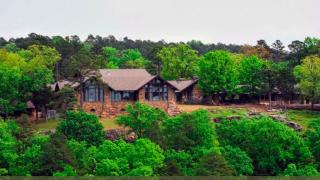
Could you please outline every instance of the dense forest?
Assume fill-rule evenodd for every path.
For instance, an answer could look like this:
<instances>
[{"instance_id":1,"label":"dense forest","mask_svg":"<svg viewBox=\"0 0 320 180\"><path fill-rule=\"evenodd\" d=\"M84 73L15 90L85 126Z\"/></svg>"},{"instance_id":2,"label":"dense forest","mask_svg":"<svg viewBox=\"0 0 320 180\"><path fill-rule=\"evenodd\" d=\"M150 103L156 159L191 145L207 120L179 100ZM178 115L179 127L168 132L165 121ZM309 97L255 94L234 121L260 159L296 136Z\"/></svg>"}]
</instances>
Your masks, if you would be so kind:
<instances>
[{"instance_id":1,"label":"dense forest","mask_svg":"<svg viewBox=\"0 0 320 180\"><path fill-rule=\"evenodd\" d=\"M178 175L191 176L214 175L286 175L290 176L319 175L320 167L320 119L315 119L309 122L309 129L304 132L297 132L281 123L274 121L266 116L245 117L237 121L227 121L224 117L221 123L213 124L208 111L200 110L171 117L163 111L138 102L127 107L127 114L117 117L116 121L136 134L134 139L121 138L116 140L106 140L104 131L99 119L95 115L84 113L77 104L74 89L66 87L60 91L54 91L47 86L56 81L67 80L81 84L99 68L144 68L149 72L166 80L190 79L195 78L199 79L199 87L206 97L203 103L218 104L236 101L239 94L247 94L248 101L254 102L263 96L270 100L273 93L279 93L286 103L298 96L311 102L311 108L320 101L320 39L307 37L303 41L295 40L286 48L279 39L269 46L264 40L258 40L256 45L244 45L206 44L195 40L185 43L175 43L134 40L127 38L120 40L112 36L105 37L89 35L83 42L78 36L63 37L59 36L49 37L33 33L24 38L0 39L0 116L4 119L0 119L0 175L42 175L67 176L86 175L109 176L155 176ZM26 115L28 105L27 101L32 101L36 110L46 112L47 109L57 109L63 116L54 132L40 133L34 130Z\"/></svg>"}]
</instances>

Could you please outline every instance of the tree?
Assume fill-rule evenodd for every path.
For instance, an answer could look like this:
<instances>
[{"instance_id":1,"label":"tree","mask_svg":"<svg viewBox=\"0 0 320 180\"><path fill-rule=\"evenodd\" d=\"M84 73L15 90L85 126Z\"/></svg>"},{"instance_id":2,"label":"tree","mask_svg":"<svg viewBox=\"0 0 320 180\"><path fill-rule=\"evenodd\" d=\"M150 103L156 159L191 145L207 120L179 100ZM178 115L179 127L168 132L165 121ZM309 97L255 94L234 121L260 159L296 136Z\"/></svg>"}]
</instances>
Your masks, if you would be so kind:
<instances>
[{"instance_id":1,"label":"tree","mask_svg":"<svg viewBox=\"0 0 320 180\"><path fill-rule=\"evenodd\" d=\"M50 103L50 107L51 107L59 112L64 112L68 110L73 110L75 107L77 103L76 93L73 87L64 86L63 88L58 91L53 92L53 99L55 100Z\"/></svg>"},{"instance_id":2,"label":"tree","mask_svg":"<svg viewBox=\"0 0 320 180\"><path fill-rule=\"evenodd\" d=\"M105 141L99 146L92 146L86 150L84 154L79 154L79 158L83 164L86 173L103 176L122 176L127 175L142 176L146 175L150 176L152 175L156 175L158 169L163 167L163 162L164 158L163 153L160 147L147 139L139 139L132 143L127 143L122 140L114 142L109 141Z\"/></svg>"},{"instance_id":3,"label":"tree","mask_svg":"<svg viewBox=\"0 0 320 180\"><path fill-rule=\"evenodd\" d=\"M98 145L102 143L104 139L105 135L104 134L103 127L99 121L99 119L94 115L88 114L82 111L76 112L78 111L67 111L66 115L66 119L60 122L57 128L57 131L63 134L69 139L74 139L80 141L85 141L89 144L94 145Z\"/></svg>"},{"instance_id":4,"label":"tree","mask_svg":"<svg viewBox=\"0 0 320 180\"><path fill-rule=\"evenodd\" d=\"M259 44L255 46L246 45L242 46L240 52L246 55L247 56L258 56L260 58L265 59L269 59L271 55L270 56L270 51L269 46L266 45L265 42L261 44Z\"/></svg>"},{"instance_id":5,"label":"tree","mask_svg":"<svg viewBox=\"0 0 320 180\"><path fill-rule=\"evenodd\" d=\"M245 119L238 121L225 121L217 126L216 130L220 143L224 146L228 145L239 148L247 153L253 161L254 170L254 175L280 175L290 163L301 164L308 164L312 159L312 155L309 149L301 137L295 132L284 124L275 121L267 117L258 117L255 119Z\"/></svg>"},{"instance_id":6,"label":"tree","mask_svg":"<svg viewBox=\"0 0 320 180\"><path fill-rule=\"evenodd\" d=\"M63 171L66 164L73 165L74 165L74 157L67 145L67 137L64 135L58 132L51 135L49 141L44 145L43 150L44 152L42 157L41 160L43 164L38 170L39 174L37 175L45 175L50 176L54 173L58 171Z\"/></svg>"},{"instance_id":7,"label":"tree","mask_svg":"<svg viewBox=\"0 0 320 180\"><path fill-rule=\"evenodd\" d=\"M8 66L3 64L0 61L0 112L1 114L6 116L6 117L14 112L14 110L22 108L26 106L23 102L23 96L19 90L22 84L23 75L19 68L12 68Z\"/></svg>"},{"instance_id":8,"label":"tree","mask_svg":"<svg viewBox=\"0 0 320 180\"><path fill-rule=\"evenodd\" d=\"M235 61L228 52L224 51L211 51L206 53L203 57L199 62L199 69L198 73L199 79L199 86L206 96L212 96L212 94L217 94L219 99L221 95L229 95L233 94L238 83L236 68L236 64ZM216 100L218 104L220 100Z\"/></svg>"},{"instance_id":9,"label":"tree","mask_svg":"<svg viewBox=\"0 0 320 180\"><path fill-rule=\"evenodd\" d=\"M75 82L79 83L80 93L80 103L81 109L83 106L83 93L82 89L84 88L85 79L94 76L98 76L99 78L98 66L98 62L97 60L91 52L91 46L85 43L77 53L73 55L67 63L65 70L68 75L68 79L74 82Z\"/></svg>"},{"instance_id":10,"label":"tree","mask_svg":"<svg viewBox=\"0 0 320 180\"><path fill-rule=\"evenodd\" d=\"M271 60L272 59L277 61L282 60L284 59L286 54L285 50L285 46L283 44L280 40L276 40L272 45L272 50L271 48L272 54Z\"/></svg>"},{"instance_id":11,"label":"tree","mask_svg":"<svg viewBox=\"0 0 320 180\"><path fill-rule=\"evenodd\" d=\"M9 123L4 121L0 119L0 171L1 175L7 175L8 173L8 171L11 165L13 165L18 158L19 156L17 150L18 142L14 136L14 131L11 131L13 130L9 128Z\"/></svg>"},{"instance_id":12,"label":"tree","mask_svg":"<svg viewBox=\"0 0 320 180\"><path fill-rule=\"evenodd\" d=\"M306 133L306 139L312 153L315 159L315 165L319 170L320 168L320 123L320 119L314 119L310 121L308 128L309 129Z\"/></svg>"},{"instance_id":13,"label":"tree","mask_svg":"<svg viewBox=\"0 0 320 180\"><path fill-rule=\"evenodd\" d=\"M151 106L138 102L133 105L128 105L126 111L127 109L128 114L126 115L118 116L117 121L120 125L124 125L126 127L130 127L135 133L138 137L143 138L149 138L157 142L159 142L160 135L159 133L160 127L162 123L167 117L166 113L159 109L157 109Z\"/></svg>"},{"instance_id":14,"label":"tree","mask_svg":"<svg viewBox=\"0 0 320 180\"><path fill-rule=\"evenodd\" d=\"M309 165L298 168L297 167L295 164L291 163L291 165L290 163L286 169L285 168L284 175L287 176L319 176L319 173L316 168L311 165Z\"/></svg>"},{"instance_id":15,"label":"tree","mask_svg":"<svg viewBox=\"0 0 320 180\"><path fill-rule=\"evenodd\" d=\"M294 71L295 75L299 82L299 87L301 91L304 96L310 99L311 103L311 109L315 108L314 107L314 104L319 100L320 96L320 58L317 56L312 55L307 57L303 60L302 64L296 67Z\"/></svg>"},{"instance_id":16,"label":"tree","mask_svg":"<svg viewBox=\"0 0 320 180\"><path fill-rule=\"evenodd\" d=\"M163 122L163 126L162 135L164 137L165 149L185 150L189 150L195 147L203 147L210 148L215 145L214 141L216 137L211 123L209 113L205 110L200 110L190 113L183 113L177 116L168 118Z\"/></svg>"},{"instance_id":17,"label":"tree","mask_svg":"<svg viewBox=\"0 0 320 180\"><path fill-rule=\"evenodd\" d=\"M248 156L246 152L242 151L241 149L237 147L233 147L228 145L223 148L222 151L225 158L228 162L231 168L234 169L235 173L234 175L238 176L245 175L251 175L253 174L253 170L252 159Z\"/></svg>"},{"instance_id":18,"label":"tree","mask_svg":"<svg viewBox=\"0 0 320 180\"><path fill-rule=\"evenodd\" d=\"M161 77L167 80L176 80L180 78L184 78L189 79L194 77L196 70L196 64L199 58L198 59L197 51L194 50L189 46L185 44L179 44L175 46L164 47L161 50L158 54L158 56L162 63Z\"/></svg>"},{"instance_id":19,"label":"tree","mask_svg":"<svg viewBox=\"0 0 320 180\"><path fill-rule=\"evenodd\" d=\"M246 92L250 93L251 96L259 94L263 86L263 77L262 75L264 67L264 61L255 56L248 56L241 60L240 62L238 72L239 70L239 79L240 83L242 86L243 91Z\"/></svg>"},{"instance_id":20,"label":"tree","mask_svg":"<svg viewBox=\"0 0 320 180\"><path fill-rule=\"evenodd\" d=\"M205 155L201 158L199 163L199 167L197 171L197 175L200 176L223 176L227 175L230 176L235 173L234 172L234 171L230 166L223 156L214 152L212 152Z\"/></svg>"},{"instance_id":21,"label":"tree","mask_svg":"<svg viewBox=\"0 0 320 180\"><path fill-rule=\"evenodd\" d=\"M138 51L140 50L134 49L129 49L122 52L123 54L122 60L124 63L119 67L123 68L134 69L141 68L145 68L148 63L150 63L149 61L142 57L142 54Z\"/></svg>"}]
</instances>

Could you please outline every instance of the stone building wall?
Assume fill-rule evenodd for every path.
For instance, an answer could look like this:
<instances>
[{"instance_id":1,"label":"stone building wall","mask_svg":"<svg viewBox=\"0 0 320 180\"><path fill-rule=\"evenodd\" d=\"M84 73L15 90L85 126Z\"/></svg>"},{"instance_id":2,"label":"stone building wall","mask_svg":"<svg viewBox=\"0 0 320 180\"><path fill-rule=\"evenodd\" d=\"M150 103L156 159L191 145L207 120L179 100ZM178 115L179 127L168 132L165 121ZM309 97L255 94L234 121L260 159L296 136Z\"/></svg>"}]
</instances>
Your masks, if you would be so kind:
<instances>
[{"instance_id":1,"label":"stone building wall","mask_svg":"<svg viewBox=\"0 0 320 180\"><path fill-rule=\"evenodd\" d=\"M133 101L124 101L112 102L110 98L110 91L108 87L104 87L104 102L85 102L83 103L83 107L84 111L91 113L93 113L100 117L104 118L113 117L117 115L125 113L125 109L128 104L132 104L135 102ZM168 101L149 101L145 100L145 94L144 87L142 87L142 88L138 90L137 100L141 102L141 103L145 103L157 108L162 109L170 115L175 115L179 113L177 105L176 106L175 95L173 88L169 88L168 95ZM80 95L79 90L77 94L78 102L80 102Z\"/></svg>"},{"instance_id":2,"label":"stone building wall","mask_svg":"<svg viewBox=\"0 0 320 180\"><path fill-rule=\"evenodd\" d=\"M192 97L192 101L193 99L194 103L198 103L202 102L203 98L203 94L201 90L196 83L194 86L193 84Z\"/></svg>"}]
</instances>

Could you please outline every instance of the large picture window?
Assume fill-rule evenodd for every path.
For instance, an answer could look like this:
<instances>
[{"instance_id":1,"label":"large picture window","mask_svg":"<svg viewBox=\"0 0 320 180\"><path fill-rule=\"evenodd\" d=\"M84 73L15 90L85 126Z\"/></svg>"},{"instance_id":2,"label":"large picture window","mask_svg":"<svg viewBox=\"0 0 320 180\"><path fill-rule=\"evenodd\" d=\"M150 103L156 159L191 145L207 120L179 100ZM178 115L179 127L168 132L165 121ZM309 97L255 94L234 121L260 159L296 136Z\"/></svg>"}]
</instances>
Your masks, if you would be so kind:
<instances>
[{"instance_id":1,"label":"large picture window","mask_svg":"<svg viewBox=\"0 0 320 180\"><path fill-rule=\"evenodd\" d=\"M104 91L103 86L94 84L89 84L89 83L85 85L84 90L84 101L87 102L93 102L100 101L100 102L104 101Z\"/></svg>"},{"instance_id":2,"label":"large picture window","mask_svg":"<svg viewBox=\"0 0 320 180\"><path fill-rule=\"evenodd\" d=\"M158 79L154 79L146 85L145 86L145 99L151 101L157 101L164 100L168 100L168 88L167 84L162 81Z\"/></svg>"},{"instance_id":3,"label":"large picture window","mask_svg":"<svg viewBox=\"0 0 320 180\"><path fill-rule=\"evenodd\" d=\"M110 93L110 100L113 102L122 101L126 101L135 100L136 98L135 92L133 91L115 91L111 90Z\"/></svg>"}]
</instances>

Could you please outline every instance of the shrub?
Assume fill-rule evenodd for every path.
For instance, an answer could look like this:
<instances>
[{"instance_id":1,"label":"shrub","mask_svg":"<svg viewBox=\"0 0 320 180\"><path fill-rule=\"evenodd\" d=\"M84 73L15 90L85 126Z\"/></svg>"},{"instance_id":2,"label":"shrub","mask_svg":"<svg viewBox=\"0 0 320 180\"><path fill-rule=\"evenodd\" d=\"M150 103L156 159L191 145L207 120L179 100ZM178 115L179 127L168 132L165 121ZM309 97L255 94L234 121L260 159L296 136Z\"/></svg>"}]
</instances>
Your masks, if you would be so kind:
<instances>
[{"instance_id":1,"label":"shrub","mask_svg":"<svg viewBox=\"0 0 320 180\"><path fill-rule=\"evenodd\" d=\"M246 119L238 121L224 122L217 126L217 132L220 142L224 145L230 145L234 147L238 147L245 151L252 159L256 171L255 175L276 175L282 173L289 163L306 163L311 162L312 156L308 148L302 138L294 131L283 124L272 120L266 117L260 117L257 119L252 120Z\"/></svg>"},{"instance_id":2,"label":"shrub","mask_svg":"<svg viewBox=\"0 0 320 180\"><path fill-rule=\"evenodd\" d=\"M97 145L102 143L105 137L102 124L100 123L98 118L94 115L88 114L82 111L67 111L67 115L66 119L60 122L58 126L57 131L62 133L69 139L74 139L78 141L86 141L88 144Z\"/></svg>"}]
</instances>

